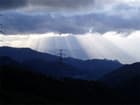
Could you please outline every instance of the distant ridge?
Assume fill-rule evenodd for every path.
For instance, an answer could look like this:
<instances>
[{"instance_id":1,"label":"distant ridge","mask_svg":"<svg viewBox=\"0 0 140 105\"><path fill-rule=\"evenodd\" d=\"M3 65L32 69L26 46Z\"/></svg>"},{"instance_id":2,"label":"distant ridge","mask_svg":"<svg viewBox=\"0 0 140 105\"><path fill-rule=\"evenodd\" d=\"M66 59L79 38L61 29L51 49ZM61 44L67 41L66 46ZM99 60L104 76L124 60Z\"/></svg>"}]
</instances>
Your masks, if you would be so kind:
<instances>
[{"instance_id":1,"label":"distant ridge","mask_svg":"<svg viewBox=\"0 0 140 105\"><path fill-rule=\"evenodd\" d=\"M86 79L90 80L94 80L99 78L105 74L117 69L121 67L123 65L117 61L107 60L96 60L98 59L91 60L87 60L85 61L77 59L69 58L64 58L63 63L61 64L59 64L59 57L45 53L38 52L28 48L20 48L4 47L0 47L0 56L7 56L20 63L23 63L21 64L30 68L36 72L40 72L44 74L48 74L52 75L56 77L61 77L66 76L70 77Z\"/></svg>"}]
</instances>

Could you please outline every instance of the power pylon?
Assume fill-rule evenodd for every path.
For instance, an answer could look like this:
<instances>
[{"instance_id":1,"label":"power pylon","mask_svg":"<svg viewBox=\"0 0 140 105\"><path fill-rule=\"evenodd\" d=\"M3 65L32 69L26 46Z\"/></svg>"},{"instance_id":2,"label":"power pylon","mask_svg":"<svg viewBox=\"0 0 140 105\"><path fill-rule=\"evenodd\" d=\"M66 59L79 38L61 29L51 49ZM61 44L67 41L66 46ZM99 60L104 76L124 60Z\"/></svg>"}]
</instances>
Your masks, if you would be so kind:
<instances>
[{"instance_id":1,"label":"power pylon","mask_svg":"<svg viewBox=\"0 0 140 105\"><path fill-rule=\"evenodd\" d=\"M59 54L58 52L59 59L59 63L62 64L65 56L64 49L59 49Z\"/></svg>"},{"instance_id":2,"label":"power pylon","mask_svg":"<svg viewBox=\"0 0 140 105\"><path fill-rule=\"evenodd\" d=\"M57 51L58 51L57 55L59 58L59 62L60 64L64 63L64 59L66 56L66 54L65 49L64 49L60 47ZM62 38L62 35L60 33L59 37Z\"/></svg>"},{"instance_id":3,"label":"power pylon","mask_svg":"<svg viewBox=\"0 0 140 105\"><path fill-rule=\"evenodd\" d=\"M3 24L0 24L0 32L1 34L5 34L3 30Z\"/></svg>"},{"instance_id":4,"label":"power pylon","mask_svg":"<svg viewBox=\"0 0 140 105\"><path fill-rule=\"evenodd\" d=\"M0 32L1 34L5 34L5 32L3 30L3 24L0 24ZM0 14L0 18L1 17L4 15Z\"/></svg>"}]
</instances>

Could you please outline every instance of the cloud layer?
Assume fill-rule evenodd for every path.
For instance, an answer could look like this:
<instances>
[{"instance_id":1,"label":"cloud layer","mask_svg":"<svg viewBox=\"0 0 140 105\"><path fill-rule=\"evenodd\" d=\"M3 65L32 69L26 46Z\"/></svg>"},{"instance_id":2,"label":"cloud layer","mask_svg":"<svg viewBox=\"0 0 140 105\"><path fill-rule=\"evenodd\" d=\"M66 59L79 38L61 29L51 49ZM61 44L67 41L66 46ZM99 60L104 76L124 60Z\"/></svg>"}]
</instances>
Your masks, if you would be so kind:
<instances>
[{"instance_id":1,"label":"cloud layer","mask_svg":"<svg viewBox=\"0 0 140 105\"><path fill-rule=\"evenodd\" d=\"M110 10L115 7L119 5L128 6L138 8L140 5L140 1L138 0L0 0L0 10L15 9L23 8L28 11L34 10L39 11L37 10L41 10L49 12L64 12L70 14L76 12L81 12L88 13L98 11L106 11Z\"/></svg>"},{"instance_id":2,"label":"cloud layer","mask_svg":"<svg viewBox=\"0 0 140 105\"><path fill-rule=\"evenodd\" d=\"M87 9L90 9L94 7L94 0L40 0L42 1L38 0L28 0L28 3L30 7L31 5L32 9L35 9L37 7L41 8L45 8L46 10L58 12L56 11L74 11L72 12L77 11L83 10L83 11Z\"/></svg>"},{"instance_id":3,"label":"cloud layer","mask_svg":"<svg viewBox=\"0 0 140 105\"><path fill-rule=\"evenodd\" d=\"M26 10L32 10L37 9L35 10L40 9L42 8L46 10L44 11L51 11L55 12L60 11L72 11L72 10L74 11L72 12L81 10L90 9L92 7L94 7L94 0L0 0L0 10L14 9L21 8L26 8Z\"/></svg>"},{"instance_id":4,"label":"cloud layer","mask_svg":"<svg viewBox=\"0 0 140 105\"><path fill-rule=\"evenodd\" d=\"M0 10L4 10L13 9L20 8L26 6L26 0L0 0Z\"/></svg>"},{"instance_id":5,"label":"cloud layer","mask_svg":"<svg viewBox=\"0 0 140 105\"><path fill-rule=\"evenodd\" d=\"M130 31L139 30L140 28L140 21L139 17L140 13L140 2L137 0L84 0L0 0L0 10L9 10L7 11L1 11L0 13L3 13L3 18L1 15L0 19L0 23L3 24L2 30L7 34L27 34L36 33L40 34L48 32L68 33L77 34L81 34L89 32L97 32L104 33L110 31L126 32Z\"/></svg>"},{"instance_id":6,"label":"cloud layer","mask_svg":"<svg viewBox=\"0 0 140 105\"><path fill-rule=\"evenodd\" d=\"M95 32L104 33L110 31L126 32L130 32L135 30L139 30L140 28L140 22L139 15L132 16L126 19L125 17L122 17L118 15L108 15L104 13L96 13L81 15L68 16L64 16L52 14L28 14L15 12L13 13L11 12L6 14L2 17L0 17L0 23L3 24L2 30L7 34L27 34L36 33L40 34L48 32L64 33L81 34L89 32Z\"/></svg>"}]
</instances>

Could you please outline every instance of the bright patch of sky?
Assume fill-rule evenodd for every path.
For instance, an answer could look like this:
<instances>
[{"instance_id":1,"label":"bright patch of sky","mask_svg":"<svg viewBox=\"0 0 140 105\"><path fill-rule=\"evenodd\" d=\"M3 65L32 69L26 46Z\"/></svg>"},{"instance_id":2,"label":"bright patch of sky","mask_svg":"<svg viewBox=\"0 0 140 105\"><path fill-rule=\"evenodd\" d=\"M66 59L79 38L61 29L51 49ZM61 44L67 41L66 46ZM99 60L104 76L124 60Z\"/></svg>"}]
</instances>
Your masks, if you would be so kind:
<instances>
[{"instance_id":1,"label":"bright patch of sky","mask_svg":"<svg viewBox=\"0 0 140 105\"><path fill-rule=\"evenodd\" d=\"M108 32L101 35L100 33L87 33L83 35L77 35L77 36L70 34L60 34L62 35L55 33L50 33L42 34L40 37L38 34L34 35L33 34L27 35L11 35L7 36L3 35L0 35L0 46L4 46L17 47L19 48L24 47L31 48L38 51L43 52L45 52L56 55L58 49L64 49L67 57L72 57L85 60L88 59L104 59L117 60L121 62L122 63L132 63L140 61L140 55L139 57L140 51L139 47L140 43L140 31L134 31L136 32L129 33L129 35L126 33L124 33Z\"/></svg>"}]
</instances>

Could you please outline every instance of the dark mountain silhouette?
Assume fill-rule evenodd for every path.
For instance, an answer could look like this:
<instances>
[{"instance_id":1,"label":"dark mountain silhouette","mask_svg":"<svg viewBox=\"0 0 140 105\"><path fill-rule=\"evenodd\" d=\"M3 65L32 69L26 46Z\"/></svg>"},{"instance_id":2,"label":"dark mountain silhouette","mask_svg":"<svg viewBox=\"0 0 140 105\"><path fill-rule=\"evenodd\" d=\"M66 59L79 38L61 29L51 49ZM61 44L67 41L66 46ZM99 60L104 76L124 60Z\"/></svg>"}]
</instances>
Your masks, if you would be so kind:
<instances>
[{"instance_id":1,"label":"dark mountain silhouette","mask_svg":"<svg viewBox=\"0 0 140 105\"><path fill-rule=\"evenodd\" d=\"M128 102L137 102L135 103L139 102L140 104L140 63L133 63L135 64L127 65L126 65L120 68L115 71L112 72L104 76L100 81L101 81L109 87L115 89L122 95L120 96L128 97L125 99L130 101Z\"/></svg>"},{"instance_id":2,"label":"dark mountain silhouette","mask_svg":"<svg viewBox=\"0 0 140 105\"><path fill-rule=\"evenodd\" d=\"M74 79L66 78L57 80L38 73L28 71L29 68L26 68L21 65L23 64L18 63L14 60L6 56L0 58L0 61L5 61L0 66L0 103L3 104L3 103L10 104L38 104L57 103L65 104L76 103L80 104L99 103L113 103L118 101L119 97L106 87L99 83L95 81L91 81Z\"/></svg>"},{"instance_id":3,"label":"dark mountain silhouette","mask_svg":"<svg viewBox=\"0 0 140 105\"><path fill-rule=\"evenodd\" d=\"M51 61L55 61L59 58L58 57L44 53L40 53L31 49L27 48L19 48L5 47L0 47L0 56L8 56L15 60L19 62L22 62L27 60L36 59L45 59L45 60L50 62Z\"/></svg>"},{"instance_id":4,"label":"dark mountain silhouette","mask_svg":"<svg viewBox=\"0 0 140 105\"><path fill-rule=\"evenodd\" d=\"M25 66L30 68L35 72L39 72L43 74L45 74L49 76L51 76L55 78L60 78L69 77L76 78L76 76L81 76L81 79L83 74L80 72L80 70L70 65L63 63L57 62L59 61L54 62L50 62L40 59L32 59L34 60L25 61L21 64L25 65Z\"/></svg>"},{"instance_id":5,"label":"dark mountain silhouette","mask_svg":"<svg viewBox=\"0 0 140 105\"><path fill-rule=\"evenodd\" d=\"M55 77L71 77L85 79L91 80L100 78L101 76L114 70L117 69L123 65L118 62L119 61L103 60L95 60L97 59L84 61L80 60L71 58L64 58L63 63L60 63L59 61L59 57L57 56L52 55L44 53L42 53L26 48L15 48L5 47L1 47L0 50L0 56L8 56L15 60L16 61L22 63L23 65L28 67L32 69L31 70L38 72L44 73Z\"/></svg>"},{"instance_id":6,"label":"dark mountain silhouette","mask_svg":"<svg viewBox=\"0 0 140 105\"><path fill-rule=\"evenodd\" d=\"M67 77L57 79L47 74L48 73L39 72L35 70L27 65L26 66L22 63L25 61L21 62L20 62L8 56L1 56L0 59L0 104L6 103L7 104L44 104L51 103L68 104L72 103L81 104L114 104L138 104L140 103L139 98L140 100L140 63L136 63L131 65L126 65L108 74L107 74L99 80L98 81L88 80L84 80L71 78L67 76ZM43 61L43 62L48 63L46 66L48 65L56 71L57 70L63 69L63 65L65 70L70 70L78 71L79 69L70 65L63 63L62 63L55 61L50 62L48 61ZM38 60L39 62L35 64L34 62L33 65L41 64L43 63L40 61ZM27 64L29 64L30 65L31 64L27 62Z\"/></svg>"},{"instance_id":7,"label":"dark mountain silhouette","mask_svg":"<svg viewBox=\"0 0 140 105\"><path fill-rule=\"evenodd\" d=\"M85 71L83 72L88 74L84 77L90 80L95 79L95 80L103 76L103 75L108 73L114 70L116 70L116 69L121 67L123 65L117 61L107 60L103 59L105 60L93 59L95 60L88 60L84 61L80 60L76 60L71 58L65 60L66 63L71 65L83 71Z\"/></svg>"}]
</instances>

